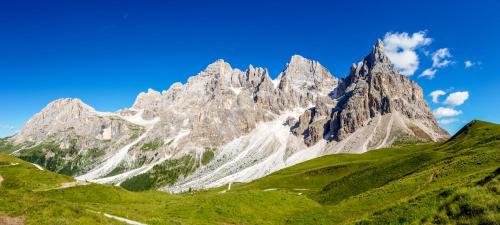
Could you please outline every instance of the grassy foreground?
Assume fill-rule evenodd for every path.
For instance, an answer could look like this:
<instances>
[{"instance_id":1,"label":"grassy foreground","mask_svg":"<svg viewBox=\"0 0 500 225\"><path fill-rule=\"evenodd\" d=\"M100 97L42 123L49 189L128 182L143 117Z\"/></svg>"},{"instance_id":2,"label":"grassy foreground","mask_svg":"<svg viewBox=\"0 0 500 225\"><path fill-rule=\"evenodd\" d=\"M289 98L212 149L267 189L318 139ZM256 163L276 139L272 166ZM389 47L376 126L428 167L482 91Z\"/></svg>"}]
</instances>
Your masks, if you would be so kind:
<instances>
[{"instance_id":1,"label":"grassy foreground","mask_svg":"<svg viewBox=\"0 0 500 225\"><path fill-rule=\"evenodd\" d=\"M231 191L223 192L224 188L213 189L208 191L175 195L155 191L131 192L119 187L95 184L59 189L61 183L74 181L71 177L40 170L28 163L6 154L0 154L0 216L0 223L4 220L16 221L20 224L123 224L117 220L105 217L102 212L148 224L500 224L500 184L498 176L500 172L500 125L475 120L465 127L447 143L409 145L377 150L358 155L341 154L322 157L282 170L250 183L233 185Z\"/></svg>"}]
</instances>

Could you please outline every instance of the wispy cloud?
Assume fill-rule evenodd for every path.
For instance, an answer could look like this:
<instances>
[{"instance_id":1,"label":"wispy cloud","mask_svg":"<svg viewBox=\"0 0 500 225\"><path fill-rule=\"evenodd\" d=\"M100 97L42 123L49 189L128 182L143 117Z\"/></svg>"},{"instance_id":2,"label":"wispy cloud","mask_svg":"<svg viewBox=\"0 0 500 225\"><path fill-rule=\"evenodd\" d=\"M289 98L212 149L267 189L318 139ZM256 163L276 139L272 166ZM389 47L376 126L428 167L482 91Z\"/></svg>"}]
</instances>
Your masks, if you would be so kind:
<instances>
[{"instance_id":1,"label":"wispy cloud","mask_svg":"<svg viewBox=\"0 0 500 225\"><path fill-rule=\"evenodd\" d=\"M449 52L448 48L441 48L434 52L432 56L433 64L432 66L435 68L442 68L448 66L452 61L448 59L453 56Z\"/></svg>"},{"instance_id":2,"label":"wispy cloud","mask_svg":"<svg viewBox=\"0 0 500 225\"><path fill-rule=\"evenodd\" d=\"M435 75L437 71L437 69L429 68L425 69L419 76L420 77L424 77L433 78Z\"/></svg>"},{"instance_id":3,"label":"wispy cloud","mask_svg":"<svg viewBox=\"0 0 500 225\"><path fill-rule=\"evenodd\" d=\"M474 64L471 60L467 60L464 62L465 68L469 68L475 65Z\"/></svg>"},{"instance_id":4,"label":"wispy cloud","mask_svg":"<svg viewBox=\"0 0 500 225\"><path fill-rule=\"evenodd\" d=\"M463 62L465 63L464 64L465 68L469 68L479 65L481 65L481 61L479 61L475 62L471 60L467 60Z\"/></svg>"},{"instance_id":5,"label":"wispy cloud","mask_svg":"<svg viewBox=\"0 0 500 225\"><path fill-rule=\"evenodd\" d=\"M447 118L449 119L444 119L438 120L438 123L442 125L446 125L459 121L457 118Z\"/></svg>"},{"instance_id":6,"label":"wispy cloud","mask_svg":"<svg viewBox=\"0 0 500 225\"><path fill-rule=\"evenodd\" d=\"M450 53L448 48L441 48L432 53L432 60L433 62L432 67L425 70L418 76L421 77L425 77L431 79L435 76L438 68L442 68L446 67L452 63L454 62L449 59L453 56Z\"/></svg>"}]
</instances>

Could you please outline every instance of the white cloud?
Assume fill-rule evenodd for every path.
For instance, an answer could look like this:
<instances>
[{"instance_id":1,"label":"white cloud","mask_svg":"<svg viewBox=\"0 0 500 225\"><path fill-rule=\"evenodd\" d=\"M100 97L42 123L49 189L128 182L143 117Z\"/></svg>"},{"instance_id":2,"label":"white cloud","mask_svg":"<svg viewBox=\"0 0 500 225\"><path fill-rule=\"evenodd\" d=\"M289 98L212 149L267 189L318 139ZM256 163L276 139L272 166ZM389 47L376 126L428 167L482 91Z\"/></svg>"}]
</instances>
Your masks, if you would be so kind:
<instances>
[{"instance_id":1,"label":"white cloud","mask_svg":"<svg viewBox=\"0 0 500 225\"><path fill-rule=\"evenodd\" d=\"M436 74L437 70L432 68L429 68L425 70L418 76L421 77L426 77L430 79L434 78L435 74Z\"/></svg>"},{"instance_id":2,"label":"white cloud","mask_svg":"<svg viewBox=\"0 0 500 225\"><path fill-rule=\"evenodd\" d=\"M451 55L448 49L449 48L443 48L439 49L432 54L433 65L431 66L434 68L442 68L448 66L448 65L453 62L447 58L450 58L451 56Z\"/></svg>"},{"instance_id":3,"label":"white cloud","mask_svg":"<svg viewBox=\"0 0 500 225\"><path fill-rule=\"evenodd\" d=\"M409 76L413 75L419 66L419 60L418 56L415 51L417 48L428 45L432 42L432 39L426 37L426 33L423 31L412 33L411 37L407 32L397 33L392 33L390 32L386 33L383 40L384 44L385 52L388 57L397 70L403 74Z\"/></svg>"},{"instance_id":4,"label":"white cloud","mask_svg":"<svg viewBox=\"0 0 500 225\"><path fill-rule=\"evenodd\" d=\"M435 103L439 103L439 97L446 94L446 92L442 90L436 90L432 92L431 91L430 95L432 99L432 102Z\"/></svg>"},{"instance_id":5,"label":"white cloud","mask_svg":"<svg viewBox=\"0 0 500 225\"><path fill-rule=\"evenodd\" d=\"M462 114L462 111L458 110L455 110L451 108L442 107L438 107L440 108L435 109L433 113L434 113L435 117L439 118L444 117L451 117L456 116Z\"/></svg>"},{"instance_id":6,"label":"white cloud","mask_svg":"<svg viewBox=\"0 0 500 225\"><path fill-rule=\"evenodd\" d=\"M421 77L426 77L430 79L434 78L435 75L438 70L436 69L439 68L443 68L447 66L452 63L454 62L448 59L453 56L449 52L448 48L441 48L432 53L432 60L433 62L432 67L425 70L418 76Z\"/></svg>"},{"instance_id":7,"label":"white cloud","mask_svg":"<svg viewBox=\"0 0 500 225\"><path fill-rule=\"evenodd\" d=\"M438 120L438 123L442 125L447 125L458 121L458 119L456 118L447 118L449 119L444 119Z\"/></svg>"},{"instance_id":8,"label":"white cloud","mask_svg":"<svg viewBox=\"0 0 500 225\"><path fill-rule=\"evenodd\" d=\"M469 68L475 65L475 63L470 60L467 60L464 62L465 68Z\"/></svg>"},{"instance_id":9,"label":"white cloud","mask_svg":"<svg viewBox=\"0 0 500 225\"><path fill-rule=\"evenodd\" d=\"M461 105L469 98L469 94L468 91L465 91L461 92L456 92L449 94L444 102L444 104L450 105L453 106L457 106Z\"/></svg>"}]
</instances>

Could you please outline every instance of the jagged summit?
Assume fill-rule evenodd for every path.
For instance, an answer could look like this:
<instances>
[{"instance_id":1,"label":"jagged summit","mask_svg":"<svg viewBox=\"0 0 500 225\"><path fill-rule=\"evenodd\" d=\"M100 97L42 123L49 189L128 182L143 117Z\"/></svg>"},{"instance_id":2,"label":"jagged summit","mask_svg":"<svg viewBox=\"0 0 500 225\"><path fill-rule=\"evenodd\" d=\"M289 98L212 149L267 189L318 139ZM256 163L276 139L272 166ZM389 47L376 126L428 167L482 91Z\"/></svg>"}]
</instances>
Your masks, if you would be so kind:
<instances>
[{"instance_id":1,"label":"jagged summit","mask_svg":"<svg viewBox=\"0 0 500 225\"><path fill-rule=\"evenodd\" d=\"M292 55L289 62L288 61L287 65L295 64L299 64L310 63L314 61L314 60L309 59L297 54L293 55Z\"/></svg>"},{"instance_id":2,"label":"jagged summit","mask_svg":"<svg viewBox=\"0 0 500 225\"><path fill-rule=\"evenodd\" d=\"M390 66L390 62L387 56L384 51L384 45L383 43L379 38L373 47L371 52L365 59L365 60L368 64L369 67L373 67L376 64L389 64Z\"/></svg>"},{"instance_id":3,"label":"jagged summit","mask_svg":"<svg viewBox=\"0 0 500 225\"><path fill-rule=\"evenodd\" d=\"M226 74L232 72L233 69L232 69L231 65L222 59L218 59L212 63L208 65L204 71L205 72L208 74Z\"/></svg>"},{"instance_id":4,"label":"jagged summit","mask_svg":"<svg viewBox=\"0 0 500 225\"><path fill-rule=\"evenodd\" d=\"M395 71L389 59L384 51L384 47L383 42L379 39L374 45L370 53L361 61L352 65L348 76L351 82L359 77L363 77L373 70L385 70L381 72L391 71Z\"/></svg>"},{"instance_id":5,"label":"jagged summit","mask_svg":"<svg viewBox=\"0 0 500 225\"><path fill-rule=\"evenodd\" d=\"M162 95L163 94L153 89L150 88L146 91L148 92L142 92L137 96L135 101L132 107L134 109L144 109L148 107L152 106L157 103L160 99Z\"/></svg>"},{"instance_id":6,"label":"jagged summit","mask_svg":"<svg viewBox=\"0 0 500 225\"><path fill-rule=\"evenodd\" d=\"M95 109L83 102L81 99L77 98L62 98L53 101L48 104L42 111L48 111L57 109L70 108L75 108L78 110L95 111Z\"/></svg>"},{"instance_id":7,"label":"jagged summit","mask_svg":"<svg viewBox=\"0 0 500 225\"><path fill-rule=\"evenodd\" d=\"M323 66L319 62L305 58L299 55L293 55L291 58L284 71L278 76L277 80L279 80L279 88L284 95L297 96L294 98L303 99L308 99L309 103L314 104L318 96L326 96L334 89L335 89L338 83L338 79L336 78ZM305 106L304 102L300 105Z\"/></svg>"},{"instance_id":8,"label":"jagged summit","mask_svg":"<svg viewBox=\"0 0 500 225\"><path fill-rule=\"evenodd\" d=\"M311 67L315 66L317 67L322 65L317 61L303 57L303 56L295 54L291 57L289 62L286 65L285 71L291 69L298 69L298 68L306 66L307 67Z\"/></svg>"}]
</instances>

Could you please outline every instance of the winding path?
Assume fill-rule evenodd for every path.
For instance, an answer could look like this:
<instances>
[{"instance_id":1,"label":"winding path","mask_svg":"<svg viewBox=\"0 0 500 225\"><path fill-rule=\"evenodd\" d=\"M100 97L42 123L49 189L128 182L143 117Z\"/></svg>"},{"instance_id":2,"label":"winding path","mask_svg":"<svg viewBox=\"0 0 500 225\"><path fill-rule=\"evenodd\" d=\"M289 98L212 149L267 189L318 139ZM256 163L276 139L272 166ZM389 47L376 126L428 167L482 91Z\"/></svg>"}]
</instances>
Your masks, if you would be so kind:
<instances>
[{"instance_id":1,"label":"winding path","mask_svg":"<svg viewBox=\"0 0 500 225\"><path fill-rule=\"evenodd\" d=\"M109 218L112 218L131 225L148 225L146 224L135 221L124 218L109 214L105 213L103 213L103 215Z\"/></svg>"},{"instance_id":2,"label":"winding path","mask_svg":"<svg viewBox=\"0 0 500 225\"><path fill-rule=\"evenodd\" d=\"M106 217L114 219L131 225L147 225L147 224L136 221L121 217L109 214L96 211L90 210L87 209L87 211L99 214L103 214Z\"/></svg>"}]
</instances>

